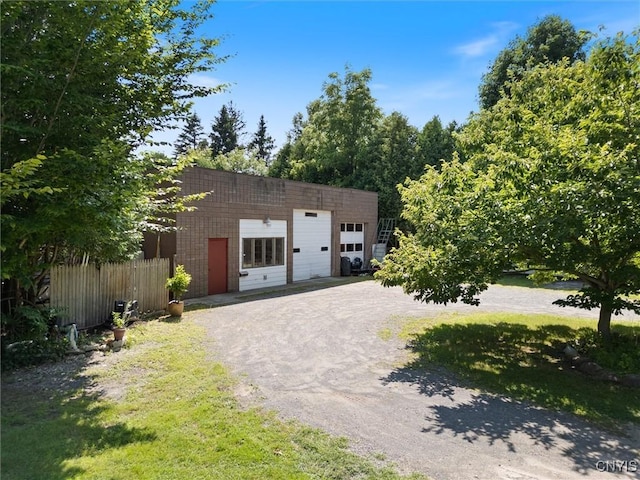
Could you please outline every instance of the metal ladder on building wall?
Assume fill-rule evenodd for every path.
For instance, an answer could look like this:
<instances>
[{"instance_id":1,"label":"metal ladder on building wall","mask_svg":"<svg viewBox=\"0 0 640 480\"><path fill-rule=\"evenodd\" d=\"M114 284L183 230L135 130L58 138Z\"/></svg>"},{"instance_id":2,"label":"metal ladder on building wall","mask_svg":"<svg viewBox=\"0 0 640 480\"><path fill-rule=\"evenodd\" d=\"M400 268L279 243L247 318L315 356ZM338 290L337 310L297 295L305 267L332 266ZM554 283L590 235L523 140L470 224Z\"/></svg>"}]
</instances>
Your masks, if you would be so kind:
<instances>
[{"instance_id":1,"label":"metal ladder on building wall","mask_svg":"<svg viewBox=\"0 0 640 480\"><path fill-rule=\"evenodd\" d=\"M377 241L373 248L372 257L376 259L378 262L382 262L387 252L387 245L394 231L396 222L394 218L380 218L377 227Z\"/></svg>"}]
</instances>

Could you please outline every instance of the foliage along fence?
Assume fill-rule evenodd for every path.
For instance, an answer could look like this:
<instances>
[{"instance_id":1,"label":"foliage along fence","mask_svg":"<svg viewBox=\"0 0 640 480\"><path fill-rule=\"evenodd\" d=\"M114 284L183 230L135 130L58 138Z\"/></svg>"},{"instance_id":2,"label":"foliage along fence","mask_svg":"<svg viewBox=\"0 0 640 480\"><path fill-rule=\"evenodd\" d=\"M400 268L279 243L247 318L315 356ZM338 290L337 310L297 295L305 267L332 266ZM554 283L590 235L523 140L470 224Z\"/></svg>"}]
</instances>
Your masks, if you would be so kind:
<instances>
[{"instance_id":1,"label":"foliage along fence","mask_svg":"<svg viewBox=\"0 0 640 480\"><path fill-rule=\"evenodd\" d=\"M50 303L52 307L62 309L64 313L63 324L76 323L77 329L85 329L100 325L110 319L116 301L121 300L126 301L137 300L141 311L152 311L164 309L169 299L165 284L169 274L169 259L153 259L149 260L139 260L122 263L113 263L103 264L98 267L94 264L62 266L53 267L51 271L50 289Z\"/></svg>"}]
</instances>

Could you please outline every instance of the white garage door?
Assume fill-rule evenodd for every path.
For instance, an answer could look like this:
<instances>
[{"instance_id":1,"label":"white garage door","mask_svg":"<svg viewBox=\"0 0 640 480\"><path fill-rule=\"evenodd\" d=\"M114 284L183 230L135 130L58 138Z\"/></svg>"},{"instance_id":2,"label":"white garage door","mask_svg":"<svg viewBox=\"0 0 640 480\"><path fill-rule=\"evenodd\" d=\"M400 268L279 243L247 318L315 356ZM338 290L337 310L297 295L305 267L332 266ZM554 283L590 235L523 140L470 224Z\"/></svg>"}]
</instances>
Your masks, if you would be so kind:
<instances>
[{"instance_id":1,"label":"white garage door","mask_svg":"<svg viewBox=\"0 0 640 480\"><path fill-rule=\"evenodd\" d=\"M304 280L319 277L327 277L331 275L331 212L327 211L307 210L294 210L293 215L293 281Z\"/></svg>"}]
</instances>

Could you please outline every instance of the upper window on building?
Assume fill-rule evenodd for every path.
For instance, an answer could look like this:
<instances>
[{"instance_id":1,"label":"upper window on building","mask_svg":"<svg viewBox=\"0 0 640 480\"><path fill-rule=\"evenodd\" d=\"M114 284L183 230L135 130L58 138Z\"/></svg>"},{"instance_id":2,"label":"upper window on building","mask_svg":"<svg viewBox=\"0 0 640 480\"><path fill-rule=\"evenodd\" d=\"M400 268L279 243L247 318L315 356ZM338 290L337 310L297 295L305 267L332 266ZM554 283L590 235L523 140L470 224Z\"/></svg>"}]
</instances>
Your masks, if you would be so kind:
<instances>
[{"instance_id":1,"label":"upper window on building","mask_svg":"<svg viewBox=\"0 0 640 480\"><path fill-rule=\"evenodd\" d=\"M340 230L342 232L363 232L363 223L341 223Z\"/></svg>"},{"instance_id":2,"label":"upper window on building","mask_svg":"<svg viewBox=\"0 0 640 480\"><path fill-rule=\"evenodd\" d=\"M242 268L256 268L272 266L284 265L284 237L277 237L275 238L243 238L242 243L243 248L242 253L243 257Z\"/></svg>"}]
</instances>

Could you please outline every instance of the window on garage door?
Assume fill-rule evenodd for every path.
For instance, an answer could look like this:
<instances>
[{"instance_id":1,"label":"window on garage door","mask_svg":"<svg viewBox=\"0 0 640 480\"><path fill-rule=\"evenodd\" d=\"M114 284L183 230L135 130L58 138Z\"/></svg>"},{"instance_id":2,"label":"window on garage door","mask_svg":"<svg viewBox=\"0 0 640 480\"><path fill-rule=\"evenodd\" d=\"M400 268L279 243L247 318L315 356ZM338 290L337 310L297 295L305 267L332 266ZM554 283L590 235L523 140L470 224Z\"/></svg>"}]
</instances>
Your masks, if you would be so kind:
<instances>
[{"instance_id":1,"label":"window on garage door","mask_svg":"<svg viewBox=\"0 0 640 480\"><path fill-rule=\"evenodd\" d=\"M280 265L284 265L284 237L276 237L274 238L243 238L242 244L243 246L243 257L242 268L256 268Z\"/></svg>"}]
</instances>

